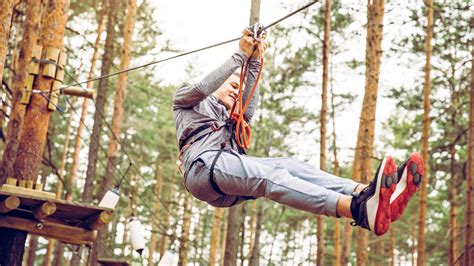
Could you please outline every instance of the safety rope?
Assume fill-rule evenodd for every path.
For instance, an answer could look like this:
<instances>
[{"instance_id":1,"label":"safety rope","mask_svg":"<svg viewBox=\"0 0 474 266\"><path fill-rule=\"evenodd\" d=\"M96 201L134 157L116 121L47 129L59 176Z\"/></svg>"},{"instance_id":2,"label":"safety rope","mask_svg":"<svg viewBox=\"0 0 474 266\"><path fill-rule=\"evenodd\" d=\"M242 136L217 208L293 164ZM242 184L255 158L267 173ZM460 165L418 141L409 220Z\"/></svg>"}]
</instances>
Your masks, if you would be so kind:
<instances>
[{"instance_id":1,"label":"safety rope","mask_svg":"<svg viewBox=\"0 0 474 266\"><path fill-rule=\"evenodd\" d=\"M256 79L250 92L244 104L243 101L243 84L245 80L249 66L251 56L241 68L240 78L239 89L238 95L234 103L230 112L230 118L234 121L235 125L235 139L238 146L244 149L248 149L250 146L251 135L251 131L250 127L246 121L244 117L245 113L258 85L263 68L264 62L263 55L260 61L260 67ZM236 110L237 105L239 108Z\"/></svg>"}]
</instances>

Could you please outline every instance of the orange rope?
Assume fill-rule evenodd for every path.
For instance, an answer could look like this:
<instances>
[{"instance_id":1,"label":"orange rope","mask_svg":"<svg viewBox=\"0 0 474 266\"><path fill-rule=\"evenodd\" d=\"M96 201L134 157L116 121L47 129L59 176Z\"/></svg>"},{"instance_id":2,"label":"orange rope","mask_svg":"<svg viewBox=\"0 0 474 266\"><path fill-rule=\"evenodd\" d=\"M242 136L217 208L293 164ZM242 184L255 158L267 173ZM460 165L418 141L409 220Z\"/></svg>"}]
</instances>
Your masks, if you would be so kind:
<instances>
[{"instance_id":1,"label":"orange rope","mask_svg":"<svg viewBox=\"0 0 474 266\"><path fill-rule=\"evenodd\" d=\"M230 118L234 121L235 125L235 135L236 141L238 146L242 148L247 149L250 147L251 133L250 127L244 118L244 114L255 92L259 82L263 67L264 61L263 56L260 60L261 65L256 79L254 83L251 91L244 105L243 102L243 85L249 65L249 60L242 66L240 75L239 92L236 100L231 110L230 114ZM234 110L238 103L240 109Z\"/></svg>"}]
</instances>

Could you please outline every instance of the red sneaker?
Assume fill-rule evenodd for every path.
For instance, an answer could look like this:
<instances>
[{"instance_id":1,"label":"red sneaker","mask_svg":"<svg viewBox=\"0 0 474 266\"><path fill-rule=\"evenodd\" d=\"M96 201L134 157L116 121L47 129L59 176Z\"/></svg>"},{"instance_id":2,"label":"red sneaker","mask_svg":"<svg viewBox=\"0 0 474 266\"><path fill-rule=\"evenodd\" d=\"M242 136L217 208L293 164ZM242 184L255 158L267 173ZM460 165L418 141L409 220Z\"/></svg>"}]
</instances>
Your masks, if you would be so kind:
<instances>
[{"instance_id":1,"label":"red sneaker","mask_svg":"<svg viewBox=\"0 0 474 266\"><path fill-rule=\"evenodd\" d=\"M392 194L395 190L396 186L397 174L397 170L395 162L393 158L387 155L383 160L378 169L372 182L359 193L353 193L353 198L351 204L351 212L354 220L350 225L358 226L373 231L377 235L382 235L388 231L391 222L390 201Z\"/></svg>"},{"instance_id":2,"label":"red sneaker","mask_svg":"<svg viewBox=\"0 0 474 266\"><path fill-rule=\"evenodd\" d=\"M424 173L424 164L422 156L419 153L415 152L410 155L410 156L406 162L399 166L397 170L398 174L398 180L396 189L392 196L390 200L391 218L391 222L398 220L401 216L405 209L408 204L409 200L414 194L417 190L421 183Z\"/></svg>"}]
</instances>

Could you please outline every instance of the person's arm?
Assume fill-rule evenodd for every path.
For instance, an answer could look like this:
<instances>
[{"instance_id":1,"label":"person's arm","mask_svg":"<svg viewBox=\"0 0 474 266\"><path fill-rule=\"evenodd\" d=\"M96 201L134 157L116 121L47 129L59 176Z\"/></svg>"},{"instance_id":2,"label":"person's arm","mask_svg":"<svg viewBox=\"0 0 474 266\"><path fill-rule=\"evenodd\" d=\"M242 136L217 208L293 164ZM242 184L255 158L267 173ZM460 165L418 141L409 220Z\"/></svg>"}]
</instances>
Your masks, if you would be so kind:
<instances>
[{"instance_id":1,"label":"person's arm","mask_svg":"<svg viewBox=\"0 0 474 266\"><path fill-rule=\"evenodd\" d=\"M230 59L225 62L219 67L205 76L203 80L191 86L184 87L177 90L174 96L173 109L175 110L179 108L190 108L196 105L202 101L207 97L217 90L226 80L228 78L234 73L237 68L241 67L244 62L247 58L244 52L238 51L232 55Z\"/></svg>"},{"instance_id":2,"label":"person's arm","mask_svg":"<svg viewBox=\"0 0 474 266\"><path fill-rule=\"evenodd\" d=\"M256 80L260 66L260 61L254 57L250 59L249 69L247 75L247 80L245 85L245 89L243 93L243 103L247 103L246 102L250 94ZM259 84L257 87L252 97L244 114L244 118L246 122L250 122L256 110L259 100Z\"/></svg>"},{"instance_id":3,"label":"person's arm","mask_svg":"<svg viewBox=\"0 0 474 266\"><path fill-rule=\"evenodd\" d=\"M243 103L245 103L249 96L256 81L257 76L261 65L260 60L264 55L266 47L266 43L264 39L254 44L256 49L250 61L249 67L247 75L247 80L245 88L243 95ZM253 95L244 114L244 118L246 122L250 122L256 110L259 100L259 88L258 83Z\"/></svg>"}]
</instances>

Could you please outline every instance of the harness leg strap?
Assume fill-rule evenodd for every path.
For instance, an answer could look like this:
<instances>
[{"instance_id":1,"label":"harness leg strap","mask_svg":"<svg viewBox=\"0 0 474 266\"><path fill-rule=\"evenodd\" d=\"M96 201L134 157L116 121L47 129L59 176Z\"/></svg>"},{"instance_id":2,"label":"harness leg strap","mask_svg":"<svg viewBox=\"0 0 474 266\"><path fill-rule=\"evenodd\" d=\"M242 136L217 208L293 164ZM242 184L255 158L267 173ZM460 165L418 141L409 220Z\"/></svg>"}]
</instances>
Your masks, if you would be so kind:
<instances>
[{"instance_id":1,"label":"harness leg strap","mask_svg":"<svg viewBox=\"0 0 474 266\"><path fill-rule=\"evenodd\" d=\"M227 196L218 186L215 180L214 171L215 165L218 159L224 150L222 147L216 155L211 165L210 172L210 177L209 175L210 181L209 179L212 188L215 192L223 196Z\"/></svg>"}]
</instances>

